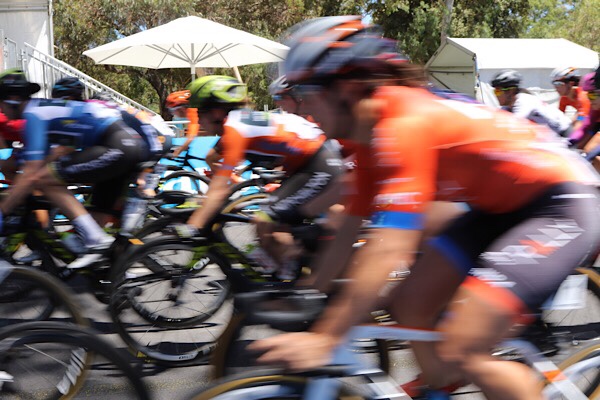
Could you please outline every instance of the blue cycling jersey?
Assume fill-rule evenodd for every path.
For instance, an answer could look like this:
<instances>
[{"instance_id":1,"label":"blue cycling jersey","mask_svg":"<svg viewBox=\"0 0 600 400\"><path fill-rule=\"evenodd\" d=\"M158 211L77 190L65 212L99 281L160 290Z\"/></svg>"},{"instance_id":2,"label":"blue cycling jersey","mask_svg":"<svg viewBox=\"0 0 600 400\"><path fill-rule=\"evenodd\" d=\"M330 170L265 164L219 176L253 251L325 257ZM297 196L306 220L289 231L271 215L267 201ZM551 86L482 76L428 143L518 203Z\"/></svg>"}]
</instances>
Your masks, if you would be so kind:
<instances>
[{"instance_id":1,"label":"blue cycling jersey","mask_svg":"<svg viewBox=\"0 0 600 400\"><path fill-rule=\"evenodd\" d=\"M26 123L24 137L24 147L22 156L25 161L43 160L47 154L51 145L60 145L72 147L79 149L84 149L98 144L103 134L111 124L121 119L120 112L97 103L93 103L73 101L68 101L57 99L31 99L24 112Z\"/></svg>"}]
</instances>

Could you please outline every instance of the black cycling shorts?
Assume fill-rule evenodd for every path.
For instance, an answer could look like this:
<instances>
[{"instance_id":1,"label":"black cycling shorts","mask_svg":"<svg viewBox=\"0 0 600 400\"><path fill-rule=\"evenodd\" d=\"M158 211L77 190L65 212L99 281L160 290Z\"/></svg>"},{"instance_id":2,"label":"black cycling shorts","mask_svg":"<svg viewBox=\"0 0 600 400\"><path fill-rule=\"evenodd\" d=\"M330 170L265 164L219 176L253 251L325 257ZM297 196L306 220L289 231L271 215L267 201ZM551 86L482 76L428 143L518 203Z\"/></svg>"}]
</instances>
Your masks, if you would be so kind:
<instances>
[{"instance_id":1,"label":"black cycling shorts","mask_svg":"<svg viewBox=\"0 0 600 400\"><path fill-rule=\"evenodd\" d=\"M55 161L51 166L58 177L64 181L70 183L92 184L93 188L92 197L92 205L101 210L106 211L112 210L115 202L121 196L131 180L138 163L144 160L147 154L147 148L137 133L119 121L107 128L98 145L93 146L70 154Z\"/></svg>"},{"instance_id":2,"label":"black cycling shorts","mask_svg":"<svg viewBox=\"0 0 600 400\"><path fill-rule=\"evenodd\" d=\"M562 183L552 187L527 205L513 212L496 214L474 209L457 219L436 238L431 239L431 244L454 264L462 274L474 276L494 286L508 289L520 299L534 313L557 289L566 277L577 267L591 260L597 254L600 241L600 205L597 189L576 183Z\"/></svg>"},{"instance_id":3,"label":"black cycling shorts","mask_svg":"<svg viewBox=\"0 0 600 400\"><path fill-rule=\"evenodd\" d=\"M305 166L301 168L283 182L280 188L273 192L270 204L265 211L281 222L292 224L301 222L305 219L315 217L318 215L304 215L299 207L322 196L336 196L340 197L340 193L327 193L326 189L338 178L344 174L344 169L340 152L335 143L326 141L323 145L308 161ZM337 199L332 199L326 203L334 204Z\"/></svg>"}]
</instances>

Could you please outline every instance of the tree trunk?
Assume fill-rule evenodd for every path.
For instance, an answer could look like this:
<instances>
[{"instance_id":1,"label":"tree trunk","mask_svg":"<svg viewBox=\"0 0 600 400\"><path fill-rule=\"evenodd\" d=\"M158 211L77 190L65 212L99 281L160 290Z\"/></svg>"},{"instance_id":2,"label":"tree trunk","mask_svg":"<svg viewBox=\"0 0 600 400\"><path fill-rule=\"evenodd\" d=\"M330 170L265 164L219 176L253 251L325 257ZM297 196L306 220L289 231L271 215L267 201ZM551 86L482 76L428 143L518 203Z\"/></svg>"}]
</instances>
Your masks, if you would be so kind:
<instances>
[{"instance_id":1,"label":"tree trunk","mask_svg":"<svg viewBox=\"0 0 600 400\"><path fill-rule=\"evenodd\" d=\"M445 8L444 15L442 21L440 42L442 45L445 41L447 36L448 29L449 30L452 17L452 12L454 0L445 0L446 10Z\"/></svg>"}]
</instances>

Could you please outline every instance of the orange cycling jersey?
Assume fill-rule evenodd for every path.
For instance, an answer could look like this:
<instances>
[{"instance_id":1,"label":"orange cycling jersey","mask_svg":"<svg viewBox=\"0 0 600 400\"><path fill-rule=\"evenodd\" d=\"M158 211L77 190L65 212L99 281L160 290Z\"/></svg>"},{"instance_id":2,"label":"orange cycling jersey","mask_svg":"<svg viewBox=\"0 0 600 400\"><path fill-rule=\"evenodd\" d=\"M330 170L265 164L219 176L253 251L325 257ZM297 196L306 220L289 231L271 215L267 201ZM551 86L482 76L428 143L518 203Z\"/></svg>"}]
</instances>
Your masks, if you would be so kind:
<instances>
[{"instance_id":1,"label":"orange cycling jersey","mask_svg":"<svg viewBox=\"0 0 600 400\"><path fill-rule=\"evenodd\" d=\"M496 110L480 105L439 98L422 89L403 87L386 87L378 90L375 95L384 104L370 144L362 147L357 152L358 164L356 180L358 187L350 197L349 213L365 216L372 212L374 225L420 230L423 210L427 203L434 200L466 202L487 212L502 213L518 209L550 186L566 181L596 182L597 176L579 156L566 148L548 128L515 117L508 112Z\"/></svg>"},{"instance_id":2,"label":"orange cycling jersey","mask_svg":"<svg viewBox=\"0 0 600 400\"><path fill-rule=\"evenodd\" d=\"M580 87L576 87L576 98L573 100L566 96L561 96L559 103L559 111L565 112L567 106L570 106L576 109L577 111L578 120L583 120L589 114L590 108L590 102L587 96L587 92L583 91Z\"/></svg>"},{"instance_id":3,"label":"orange cycling jersey","mask_svg":"<svg viewBox=\"0 0 600 400\"><path fill-rule=\"evenodd\" d=\"M197 137L198 133L200 129L198 113L197 108L188 108L186 111L186 118L190 121L187 128L186 137L193 138Z\"/></svg>"},{"instance_id":4,"label":"orange cycling jersey","mask_svg":"<svg viewBox=\"0 0 600 400\"><path fill-rule=\"evenodd\" d=\"M286 113L277 113L257 112L245 109L231 111L228 115L223 134L220 141L223 158L223 163L216 175L228 177L232 171L247 155L272 156L281 158L281 163L288 173L292 173L304 165L310 156L320 149L325 140L325 136L318 126L297 115Z\"/></svg>"}]
</instances>

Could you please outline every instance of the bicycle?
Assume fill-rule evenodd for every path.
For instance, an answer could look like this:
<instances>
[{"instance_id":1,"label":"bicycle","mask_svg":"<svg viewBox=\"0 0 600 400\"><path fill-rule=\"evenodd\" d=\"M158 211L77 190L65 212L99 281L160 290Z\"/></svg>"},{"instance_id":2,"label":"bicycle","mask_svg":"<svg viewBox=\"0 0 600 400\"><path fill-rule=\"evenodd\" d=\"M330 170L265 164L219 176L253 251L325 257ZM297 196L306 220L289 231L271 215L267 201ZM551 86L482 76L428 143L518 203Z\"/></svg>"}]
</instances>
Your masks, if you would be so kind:
<instances>
[{"instance_id":1,"label":"bicycle","mask_svg":"<svg viewBox=\"0 0 600 400\"><path fill-rule=\"evenodd\" d=\"M128 360L90 328L71 326L56 322L29 322L10 326L0 330L0 397L7 400L29 398L53 400L58 399L62 400L71 399L76 396L89 397L102 392L121 398L148 400L150 396L148 389ZM104 380L110 376L110 387Z\"/></svg>"},{"instance_id":2,"label":"bicycle","mask_svg":"<svg viewBox=\"0 0 600 400\"><path fill-rule=\"evenodd\" d=\"M398 383L378 366L357 357L352 344L354 340L364 338L383 340L439 341L443 338L439 332L406 328L396 325L370 325L358 325L352 329L344 343L336 349L330 366L300 374L289 374L280 370L267 370L229 377L216 383L192 396L193 400L218 399L271 399L292 398L316 400L342 399L346 398L359 399L375 399L410 398ZM557 366L525 338L521 338L507 341L504 346L517 349L521 356L540 376L545 385L544 394L552 399L566 399L575 400L600 398L600 340L596 339L572 354ZM257 312L251 311L258 308L256 303L249 302L244 309L251 314L252 323L274 325L279 329L287 330L288 326L295 325L313 317L306 312L306 307L294 317L280 313L264 311ZM345 378L360 378L363 384L358 387L349 385ZM264 301L264 295L255 297L254 301Z\"/></svg>"},{"instance_id":3,"label":"bicycle","mask_svg":"<svg viewBox=\"0 0 600 400\"><path fill-rule=\"evenodd\" d=\"M291 293L268 291L263 293L243 293L234 295L234 314L216 344L216 350L212 353L213 376L219 378L257 367L245 349L247 342L261 337L266 332L260 325L270 323L275 329L296 331L308 329L312 320L318 315L319 308L315 307L312 313L305 310L305 304L301 296L286 297ZM567 280L558 293L561 303L555 302L546 308L535 323L528 328L527 334L529 339L548 356L552 356L570 347L575 348L592 339L600 338L600 325L597 318L600 313L600 298L598 294L600 287L600 275L588 268L579 268ZM392 347L407 348L399 342L389 343L375 340L363 340L355 351L360 352L371 351L379 356L379 367L386 372L391 370L389 351ZM570 290L569 286L573 278L579 279L581 284L587 284L587 305L583 306L561 296ZM303 313L301 318L291 313L262 311L258 299L273 299L286 301L286 306ZM510 347L499 347L494 351L494 355L506 359L518 359L519 355L515 353L515 349ZM386 323L392 320L385 311L378 311L372 314L375 320ZM286 323L286 319L298 319L298 324ZM307 292L308 296L316 299L319 294ZM272 317L276 322L270 321L265 315ZM583 318L589 312L591 316Z\"/></svg>"},{"instance_id":4,"label":"bicycle","mask_svg":"<svg viewBox=\"0 0 600 400\"><path fill-rule=\"evenodd\" d=\"M280 279L245 254L257 240L255 227L249 216L257 210L253 207L267 199L266 193L239 198L226 206L203 236L187 239L171 236L154 238L131 247L121 263L114 266L114 274L111 279L115 285L109 308L116 327L125 342L135 351L138 356L169 364L186 364L205 357L211 352L223 321L228 319L231 312L231 306L223 307L231 291L235 292L250 291L266 287L273 288L289 288L294 281Z\"/></svg>"},{"instance_id":5,"label":"bicycle","mask_svg":"<svg viewBox=\"0 0 600 400\"><path fill-rule=\"evenodd\" d=\"M83 315L80 307L74 299L72 291L61 281L50 275L31 268L15 267L4 260L0 260L0 328L22 322L31 321L42 321L51 317L55 320L72 323L82 326L89 326L89 322Z\"/></svg>"}]
</instances>

